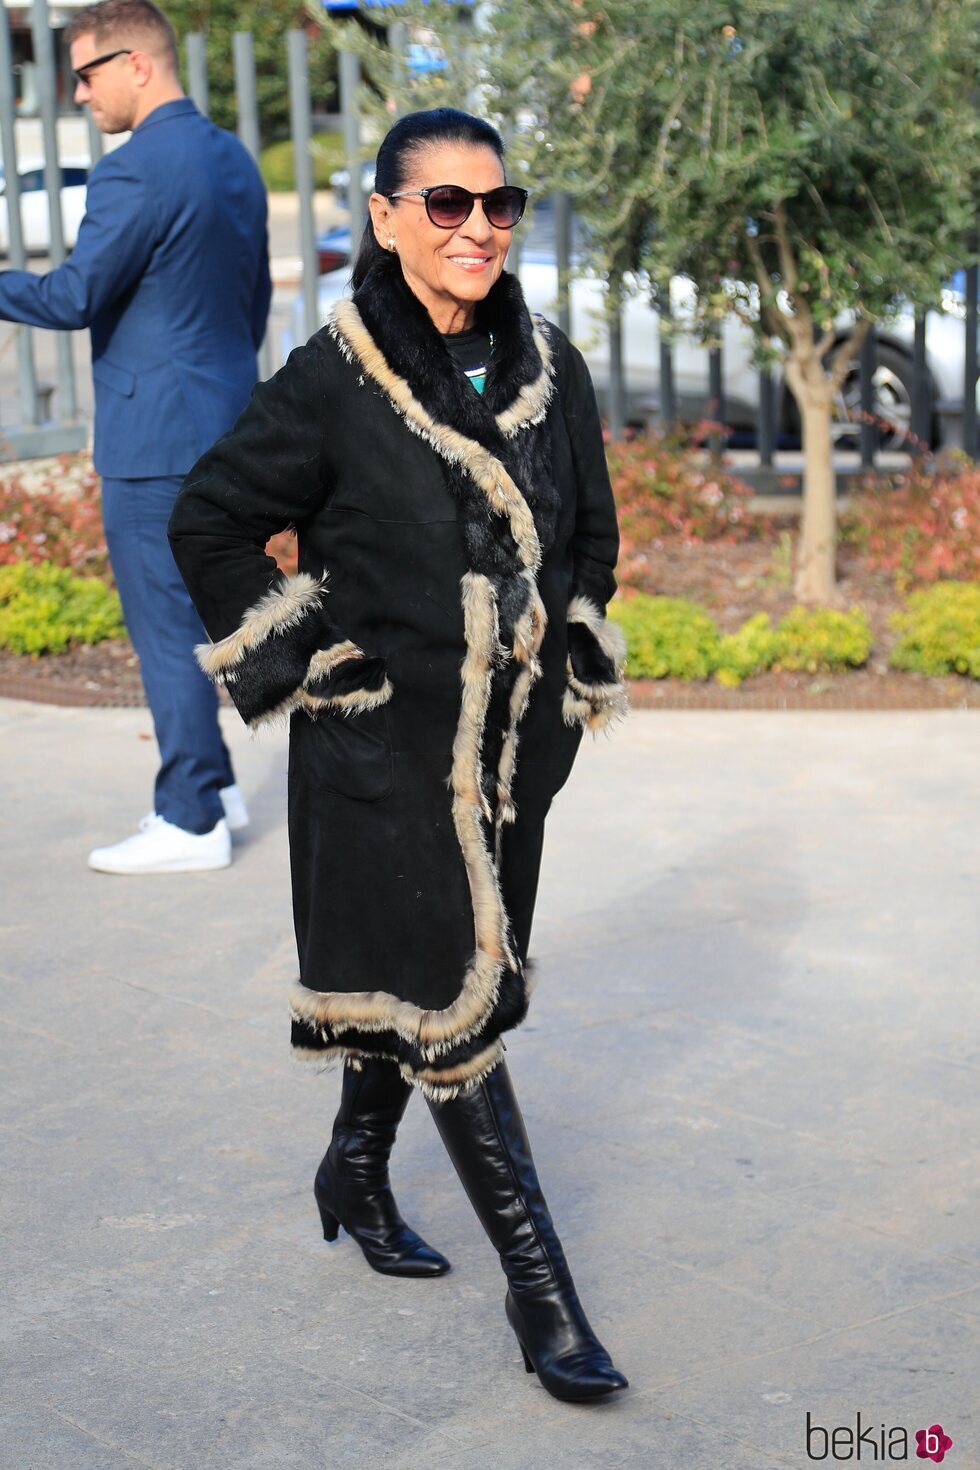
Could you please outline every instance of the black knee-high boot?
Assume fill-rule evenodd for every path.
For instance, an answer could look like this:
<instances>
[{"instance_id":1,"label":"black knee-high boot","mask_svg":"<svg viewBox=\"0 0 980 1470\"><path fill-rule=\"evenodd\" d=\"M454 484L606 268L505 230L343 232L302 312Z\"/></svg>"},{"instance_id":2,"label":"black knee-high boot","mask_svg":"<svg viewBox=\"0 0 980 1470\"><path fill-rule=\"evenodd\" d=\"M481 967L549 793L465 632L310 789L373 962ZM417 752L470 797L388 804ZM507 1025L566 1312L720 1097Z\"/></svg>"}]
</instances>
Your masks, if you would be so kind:
<instances>
[{"instance_id":1,"label":"black knee-high boot","mask_svg":"<svg viewBox=\"0 0 980 1470\"><path fill-rule=\"evenodd\" d=\"M370 1266L382 1274L417 1277L442 1275L450 1269L450 1262L421 1239L401 1218L389 1185L388 1159L412 1089L391 1062L364 1058L358 1071L345 1064L340 1107L334 1125L331 1144L319 1167L313 1186L326 1240L335 1240L341 1223L361 1249Z\"/></svg>"},{"instance_id":2,"label":"black knee-high boot","mask_svg":"<svg viewBox=\"0 0 980 1470\"><path fill-rule=\"evenodd\" d=\"M537 1176L522 1118L505 1065L501 1062L481 1084L450 1102L430 1103L431 1112L464 1188L500 1258L509 1285L504 1309L521 1345L527 1372L536 1371L544 1387L558 1399L577 1401L596 1398L629 1386L592 1330L582 1308Z\"/></svg>"}]
</instances>

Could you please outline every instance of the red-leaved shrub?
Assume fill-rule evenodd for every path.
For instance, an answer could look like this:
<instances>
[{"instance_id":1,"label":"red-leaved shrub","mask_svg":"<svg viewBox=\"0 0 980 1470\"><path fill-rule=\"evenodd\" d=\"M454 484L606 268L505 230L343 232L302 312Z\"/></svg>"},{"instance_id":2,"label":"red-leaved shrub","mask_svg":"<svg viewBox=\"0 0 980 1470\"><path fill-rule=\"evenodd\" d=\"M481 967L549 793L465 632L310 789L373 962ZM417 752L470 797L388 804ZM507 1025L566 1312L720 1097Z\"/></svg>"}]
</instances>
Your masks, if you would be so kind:
<instances>
[{"instance_id":1,"label":"red-leaved shrub","mask_svg":"<svg viewBox=\"0 0 980 1470\"><path fill-rule=\"evenodd\" d=\"M945 579L968 580L980 578L980 465L965 460L931 473L918 465L896 483L868 480L854 497L849 511L842 521L842 532L861 549L868 569L892 573L899 591Z\"/></svg>"}]
</instances>

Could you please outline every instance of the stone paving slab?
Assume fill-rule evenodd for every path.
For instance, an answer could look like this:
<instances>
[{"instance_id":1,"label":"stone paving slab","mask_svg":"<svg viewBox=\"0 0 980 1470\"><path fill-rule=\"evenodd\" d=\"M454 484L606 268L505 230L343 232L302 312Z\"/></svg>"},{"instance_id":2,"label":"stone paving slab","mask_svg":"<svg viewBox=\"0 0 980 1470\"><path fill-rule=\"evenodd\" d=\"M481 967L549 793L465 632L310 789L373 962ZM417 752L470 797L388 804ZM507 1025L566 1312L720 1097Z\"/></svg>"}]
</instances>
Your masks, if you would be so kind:
<instances>
[{"instance_id":1,"label":"stone paving slab","mask_svg":"<svg viewBox=\"0 0 980 1470\"><path fill-rule=\"evenodd\" d=\"M430 1283L386 1281L369 1270L350 1240L320 1240L310 1185L335 1109L339 1075L304 1070L289 1057L283 992L294 971L284 828L285 752L282 736L250 739L229 713L226 727L254 821L228 872L126 880L88 872L86 850L127 834L147 807L155 760L146 711L72 710L0 700L0 1159L0 1470L263 1470L267 1467L500 1470L660 1467L676 1470L803 1470L807 1424L907 1431L940 1422L954 1439L950 1470L980 1467L980 1185L980 917L978 719L969 711L851 714L639 712L611 739L589 745L552 814L534 943L539 979L529 1021L507 1049L546 1189L592 1320L632 1380L632 1391L607 1406L561 1406L526 1375L502 1310L502 1279L420 1101L412 1101L392 1167L402 1209L455 1262L452 1275Z\"/></svg>"}]
</instances>

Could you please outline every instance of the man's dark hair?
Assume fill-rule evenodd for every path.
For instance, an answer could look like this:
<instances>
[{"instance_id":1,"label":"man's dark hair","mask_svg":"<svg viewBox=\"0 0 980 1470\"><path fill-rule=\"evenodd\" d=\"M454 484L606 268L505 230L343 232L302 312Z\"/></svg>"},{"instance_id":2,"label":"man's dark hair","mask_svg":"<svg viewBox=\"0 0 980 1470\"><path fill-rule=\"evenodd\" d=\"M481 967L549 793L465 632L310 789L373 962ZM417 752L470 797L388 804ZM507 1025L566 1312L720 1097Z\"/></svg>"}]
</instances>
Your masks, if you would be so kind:
<instances>
[{"instance_id":1,"label":"man's dark hair","mask_svg":"<svg viewBox=\"0 0 980 1470\"><path fill-rule=\"evenodd\" d=\"M170 22L161 10L149 0L101 0L83 8L76 13L66 30L66 41L69 46L83 35L91 35L100 51L124 44L157 57L167 59L176 73L178 66L178 53L176 35Z\"/></svg>"},{"instance_id":2,"label":"man's dark hair","mask_svg":"<svg viewBox=\"0 0 980 1470\"><path fill-rule=\"evenodd\" d=\"M408 114L395 123L383 139L376 159L374 191L387 197L401 190L407 180L414 157L429 146L450 143L490 148L503 163L504 147L500 135L490 123L457 109L439 108ZM386 258L386 253L378 243L369 217L363 233L352 274L352 284L355 289L363 282L372 266ZM123 3L123 0L107 0L107 3Z\"/></svg>"}]
</instances>

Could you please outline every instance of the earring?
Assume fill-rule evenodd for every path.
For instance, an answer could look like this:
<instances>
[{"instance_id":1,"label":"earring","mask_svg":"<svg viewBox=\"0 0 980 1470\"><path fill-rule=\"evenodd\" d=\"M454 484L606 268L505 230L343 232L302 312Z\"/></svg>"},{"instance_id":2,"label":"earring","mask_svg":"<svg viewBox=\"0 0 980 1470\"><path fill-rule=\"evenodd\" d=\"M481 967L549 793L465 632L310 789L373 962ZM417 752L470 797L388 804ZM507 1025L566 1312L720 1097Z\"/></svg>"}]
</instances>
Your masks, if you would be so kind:
<instances>
[{"instance_id":1,"label":"earring","mask_svg":"<svg viewBox=\"0 0 980 1470\"><path fill-rule=\"evenodd\" d=\"M396 242L394 236L389 236L388 241L388 248L393 254L396 249Z\"/></svg>"}]
</instances>

